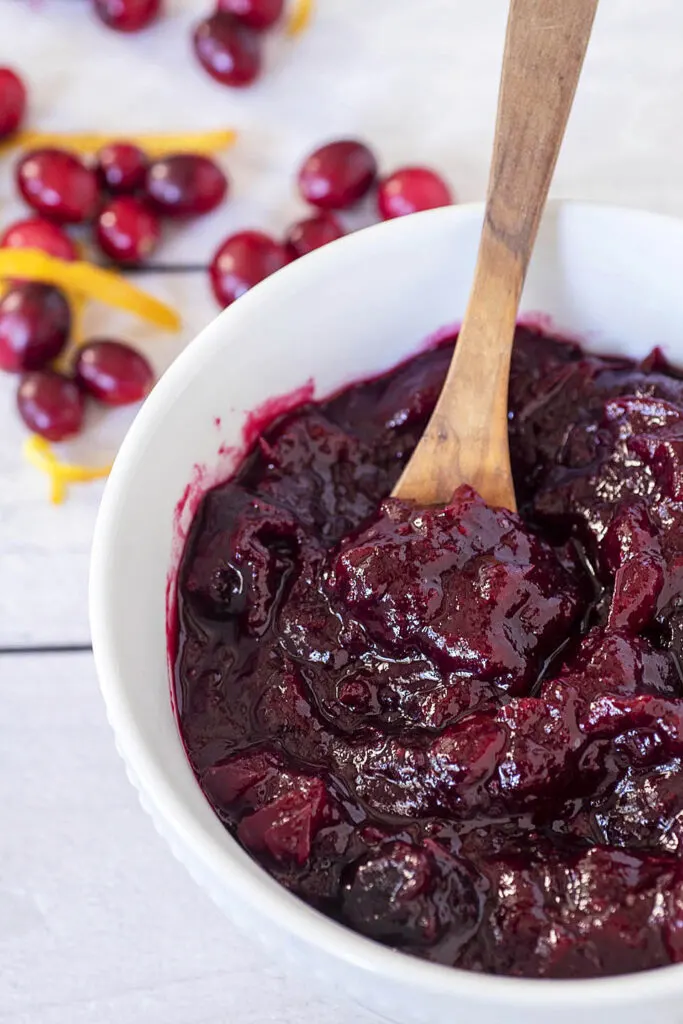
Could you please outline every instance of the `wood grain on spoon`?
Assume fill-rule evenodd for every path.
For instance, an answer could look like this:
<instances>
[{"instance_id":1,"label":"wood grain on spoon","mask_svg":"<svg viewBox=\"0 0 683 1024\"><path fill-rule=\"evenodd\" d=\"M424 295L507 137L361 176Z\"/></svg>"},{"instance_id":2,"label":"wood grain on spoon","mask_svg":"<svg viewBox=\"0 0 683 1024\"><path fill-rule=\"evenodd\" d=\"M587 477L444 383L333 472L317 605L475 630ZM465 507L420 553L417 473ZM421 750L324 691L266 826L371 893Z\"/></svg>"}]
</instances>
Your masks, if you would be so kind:
<instances>
[{"instance_id":1,"label":"wood grain on spoon","mask_svg":"<svg viewBox=\"0 0 683 1024\"><path fill-rule=\"evenodd\" d=\"M439 400L422 438L393 492L394 496L427 505L448 503L459 484L471 484L490 505L516 509L508 442L508 383L514 329L525 276L587 47L598 0L511 0L500 90L494 148L484 222L473 285L454 356Z\"/></svg>"}]
</instances>

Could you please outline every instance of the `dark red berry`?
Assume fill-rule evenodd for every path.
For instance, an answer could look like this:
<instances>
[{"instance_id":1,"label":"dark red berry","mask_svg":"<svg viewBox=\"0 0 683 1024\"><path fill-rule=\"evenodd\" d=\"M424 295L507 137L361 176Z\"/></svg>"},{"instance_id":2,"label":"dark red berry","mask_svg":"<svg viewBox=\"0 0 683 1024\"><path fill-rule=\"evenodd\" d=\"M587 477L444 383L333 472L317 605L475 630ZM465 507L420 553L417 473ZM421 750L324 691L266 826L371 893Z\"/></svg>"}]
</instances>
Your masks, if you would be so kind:
<instances>
[{"instance_id":1,"label":"dark red berry","mask_svg":"<svg viewBox=\"0 0 683 1024\"><path fill-rule=\"evenodd\" d=\"M148 163L147 155L136 145L124 142L115 142L101 148L97 155L97 173L101 186L112 194L116 195L133 193L142 188L144 184Z\"/></svg>"},{"instance_id":2,"label":"dark red berry","mask_svg":"<svg viewBox=\"0 0 683 1024\"><path fill-rule=\"evenodd\" d=\"M195 30L193 39L195 53L200 63L211 76L222 84L235 87L243 87L252 83L259 75L261 68L261 39L259 34L229 14L219 11L198 24Z\"/></svg>"},{"instance_id":3,"label":"dark red berry","mask_svg":"<svg viewBox=\"0 0 683 1024\"><path fill-rule=\"evenodd\" d=\"M132 196L122 196L114 199L103 208L97 219L95 233L97 244L105 255L118 263L139 263L148 258L157 247L161 236L161 230L158 218L142 201Z\"/></svg>"},{"instance_id":4,"label":"dark red berry","mask_svg":"<svg viewBox=\"0 0 683 1024\"><path fill-rule=\"evenodd\" d=\"M137 32L151 24L160 14L162 7L162 0L93 0L93 9L102 22L114 30L127 33Z\"/></svg>"},{"instance_id":5,"label":"dark red berry","mask_svg":"<svg viewBox=\"0 0 683 1024\"><path fill-rule=\"evenodd\" d=\"M299 188L304 200L314 206L324 209L338 210L351 206L368 192L376 178L377 168L375 157L367 146L360 142L352 140L341 140L324 145L316 150L305 160L299 172Z\"/></svg>"},{"instance_id":6,"label":"dark red berry","mask_svg":"<svg viewBox=\"0 0 683 1024\"><path fill-rule=\"evenodd\" d=\"M61 291L51 285L35 282L22 282L11 287L0 301L0 369L11 372L40 369L57 357L63 350L68 340L71 327L71 315L69 305Z\"/></svg>"},{"instance_id":7,"label":"dark red berry","mask_svg":"<svg viewBox=\"0 0 683 1024\"><path fill-rule=\"evenodd\" d=\"M22 81L16 73L7 67L0 67L0 140L16 132L20 126L24 116L27 96L25 87Z\"/></svg>"},{"instance_id":8,"label":"dark red berry","mask_svg":"<svg viewBox=\"0 0 683 1024\"><path fill-rule=\"evenodd\" d=\"M78 251L75 244L61 228L47 220L36 217L19 221L9 226L0 239L0 247L23 249L27 248L40 250L50 255L60 259L71 261L78 259Z\"/></svg>"},{"instance_id":9,"label":"dark red berry","mask_svg":"<svg viewBox=\"0 0 683 1024\"><path fill-rule=\"evenodd\" d=\"M148 203L159 214L168 217L183 217L208 213L216 208L226 196L229 184L222 170L209 157L193 154L178 154L162 158L152 163L147 172L145 190Z\"/></svg>"},{"instance_id":10,"label":"dark red berry","mask_svg":"<svg viewBox=\"0 0 683 1024\"><path fill-rule=\"evenodd\" d=\"M38 370L25 374L21 379L17 394L17 406L23 420L30 430L53 442L60 442L79 433L82 427L85 403L85 398L78 386L71 378L52 370Z\"/></svg>"},{"instance_id":11,"label":"dark red berry","mask_svg":"<svg viewBox=\"0 0 683 1024\"><path fill-rule=\"evenodd\" d=\"M62 150L46 148L32 151L25 155L18 164L16 172L17 184L25 200L41 215L58 223L79 223L92 219L97 209L99 191L95 173L73 154Z\"/></svg>"},{"instance_id":12,"label":"dark red berry","mask_svg":"<svg viewBox=\"0 0 683 1024\"><path fill-rule=\"evenodd\" d=\"M144 356L125 343L106 339L96 339L81 347L77 355L74 370L76 379L83 390L102 403L113 406L120 406L140 401L146 397L154 382L154 374L151 366Z\"/></svg>"},{"instance_id":13,"label":"dark red berry","mask_svg":"<svg viewBox=\"0 0 683 1024\"><path fill-rule=\"evenodd\" d=\"M284 8L284 0L218 0L217 11L231 14L244 24L257 31L263 31L269 29L281 18Z\"/></svg>"},{"instance_id":14,"label":"dark red berry","mask_svg":"<svg viewBox=\"0 0 683 1024\"><path fill-rule=\"evenodd\" d=\"M210 276L213 292L220 305L227 306L265 278L285 265L289 260L285 247L260 231L247 230L237 233L226 239L215 254L210 267Z\"/></svg>"},{"instance_id":15,"label":"dark red berry","mask_svg":"<svg viewBox=\"0 0 683 1024\"><path fill-rule=\"evenodd\" d=\"M450 205L454 202L450 188L440 176L428 168L414 167L404 167L380 181L378 192L378 206L381 217L385 220L418 212Z\"/></svg>"},{"instance_id":16,"label":"dark red berry","mask_svg":"<svg viewBox=\"0 0 683 1024\"><path fill-rule=\"evenodd\" d=\"M289 255L292 259L302 256L343 236L344 230L338 221L332 214L324 212L297 222L289 228L285 240Z\"/></svg>"}]
</instances>

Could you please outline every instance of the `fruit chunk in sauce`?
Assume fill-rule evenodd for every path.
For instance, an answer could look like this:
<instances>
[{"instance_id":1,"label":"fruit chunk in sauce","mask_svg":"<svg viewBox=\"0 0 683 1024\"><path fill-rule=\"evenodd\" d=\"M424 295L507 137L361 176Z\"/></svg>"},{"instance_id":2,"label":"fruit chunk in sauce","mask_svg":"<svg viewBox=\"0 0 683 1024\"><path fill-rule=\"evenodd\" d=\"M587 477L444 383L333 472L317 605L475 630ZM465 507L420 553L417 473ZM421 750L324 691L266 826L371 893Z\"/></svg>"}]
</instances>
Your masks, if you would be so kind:
<instances>
[{"instance_id":1,"label":"fruit chunk in sauce","mask_svg":"<svg viewBox=\"0 0 683 1024\"><path fill-rule=\"evenodd\" d=\"M641 364L585 355L578 346L519 328L511 378L510 444L521 514L488 508L470 488L459 489L447 509L417 509L387 497L420 435L441 387L452 349L448 343L375 380L352 386L324 403L307 405L273 422L230 481L207 493L196 516L179 572L175 683L182 736L201 787L226 826L269 873L305 901L364 935L429 960L478 971L533 977L584 977L628 972L683 961L683 382L656 352Z\"/></svg>"}]
</instances>

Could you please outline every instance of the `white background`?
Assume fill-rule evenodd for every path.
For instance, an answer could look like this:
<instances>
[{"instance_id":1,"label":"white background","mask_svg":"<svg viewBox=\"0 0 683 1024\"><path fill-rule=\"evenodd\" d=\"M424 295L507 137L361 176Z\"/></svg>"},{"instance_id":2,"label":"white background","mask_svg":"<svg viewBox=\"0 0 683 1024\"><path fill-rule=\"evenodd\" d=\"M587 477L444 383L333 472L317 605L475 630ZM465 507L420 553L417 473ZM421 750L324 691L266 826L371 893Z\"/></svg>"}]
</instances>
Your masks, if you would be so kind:
<instances>
[{"instance_id":1,"label":"white background","mask_svg":"<svg viewBox=\"0 0 683 1024\"><path fill-rule=\"evenodd\" d=\"M0 1021L25 1024L217 1024L221 1022L364 1022L364 1013L309 990L306 979L286 977L228 924L177 866L138 807L117 759L99 699L89 646L86 600L88 550L101 489L98 484L73 489L68 504L56 509L46 502L46 481L20 458L21 430L13 410L14 380L0 380ZM252 90L236 93L216 85L195 66L189 47L189 28L211 0L170 0L167 20L138 37L116 36L91 19L87 0L0 0L0 63L16 66L30 86L32 129L128 132L238 127L240 143L223 158L233 186L231 201L218 213L172 233L157 256L171 270L137 277L142 285L179 307L185 326L178 337L163 336L131 319L92 307L88 331L133 338L161 370L216 312L202 269L222 236L243 226L278 232L303 211L291 185L298 160L324 139L352 132L371 141L385 170L406 162L429 162L445 172L463 202L484 196L507 4L502 0L322 0L312 28L296 42L275 36L269 43L266 75ZM616 202L683 216L683 5L677 0L603 0L553 190L555 195ZM101 462L114 450L132 415L128 410L92 422L77 453ZM0 227L22 211L12 189L12 156L0 157ZM371 219L367 209L353 223Z\"/></svg>"}]
</instances>

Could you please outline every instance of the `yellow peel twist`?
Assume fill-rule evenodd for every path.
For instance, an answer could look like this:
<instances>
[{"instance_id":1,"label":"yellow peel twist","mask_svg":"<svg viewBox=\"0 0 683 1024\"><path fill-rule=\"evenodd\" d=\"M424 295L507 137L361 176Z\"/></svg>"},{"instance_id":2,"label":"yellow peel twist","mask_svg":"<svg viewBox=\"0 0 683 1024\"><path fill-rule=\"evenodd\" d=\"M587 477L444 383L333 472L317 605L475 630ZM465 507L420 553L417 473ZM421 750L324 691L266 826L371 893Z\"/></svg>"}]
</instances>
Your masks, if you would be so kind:
<instances>
[{"instance_id":1,"label":"yellow peel twist","mask_svg":"<svg viewBox=\"0 0 683 1024\"><path fill-rule=\"evenodd\" d=\"M140 147L150 158L154 159L174 153L185 152L210 156L233 145L237 137L236 131L228 129L202 132L139 134L122 133L118 136L104 133L82 133L25 131L12 136L3 145L7 147L21 147L27 149L53 147L70 149L86 156L95 155L103 146L118 140L129 142Z\"/></svg>"},{"instance_id":2,"label":"yellow peel twist","mask_svg":"<svg viewBox=\"0 0 683 1024\"><path fill-rule=\"evenodd\" d=\"M64 261L48 255L40 250L0 248L0 278L21 278L53 284L70 294L76 293L137 315L161 328L173 331L180 330L181 323L178 313L169 306L133 285L120 275L83 261Z\"/></svg>"},{"instance_id":3,"label":"yellow peel twist","mask_svg":"<svg viewBox=\"0 0 683 1024\"><path fill-rule=\"evenodd\" d=\"M61 504L66 496L68 485L72 483L89 481L106 478L111 470L111 465L99 467L89 467L81 465L63 463L58 458L49 442L37 435L32 435L25 441L23 450L26 460L49 477L50 485L50 499L53 504Z\"/></svg>"},{"instance_id":4,"label":"yellow peel twist","mask_svg":"<svg viewBox=\"0 0 683 1024\"><path fill-rule=\"evenodd\" d=\"M300 34L309 26L312 16L314 8L314 0L295 0L286 27L287 34L293 37Z\"/></svg>"}]
</instances>

